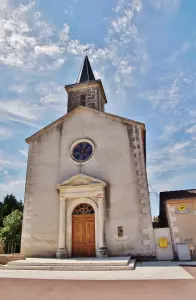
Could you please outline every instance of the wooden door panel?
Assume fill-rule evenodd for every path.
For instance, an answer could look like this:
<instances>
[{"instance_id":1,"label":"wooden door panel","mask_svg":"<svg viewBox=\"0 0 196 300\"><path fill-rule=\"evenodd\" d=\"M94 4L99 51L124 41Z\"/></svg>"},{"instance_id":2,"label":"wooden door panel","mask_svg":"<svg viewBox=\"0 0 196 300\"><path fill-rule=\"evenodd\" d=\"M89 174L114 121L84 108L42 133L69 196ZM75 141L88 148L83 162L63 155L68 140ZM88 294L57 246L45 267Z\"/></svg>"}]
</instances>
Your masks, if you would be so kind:
<instances>
[{"instance_id":1,"label":"wooden door panel","mask_svg":"<svg viewBox=\"0 0 196 300\"><path fill-rule=\"evenodd\" d=\"M92 222L87 222L86 225L86 236L87 246L86 253L87 251L87 256L95 256L95 235L94 226L95 226L94 222L90 221Z\"/></svg>"},{"instance_id":2,"label":"wooden door panel","mask_svg":"<svg viewBox=\"0 0 196 300\"><path fill-rule=\"evenodd\" d=\"M85 227L86 231L86 240L87 242L92 244L93 243L94 245L95 239L94 224L93 222L89 222L87 223L86 224L86 229Z\"/></svg>"},{"instance_id":3,"label":"wooden door panel","mask_svg":"<svg viewBox=\"0 0 196 300\"><path fill-rule=\"evenodd\" d=\"M84 228L83 224L79 223L78 222L77 226L74 226L74 237L75 243L82 243L83 239Z\"/></svg>"},{"instance_id":4,"label":"wooden door panel","mask_svg":"<svg viewBox=\"0 0 196 300\"><path fill-rule=\"evenodd\" d=\"M80 215L73 215L72 218L72 256L81 256L79 257L95 256L95 219L94 215L87 215L84 214Z\"/></svg>"}]
</instances>

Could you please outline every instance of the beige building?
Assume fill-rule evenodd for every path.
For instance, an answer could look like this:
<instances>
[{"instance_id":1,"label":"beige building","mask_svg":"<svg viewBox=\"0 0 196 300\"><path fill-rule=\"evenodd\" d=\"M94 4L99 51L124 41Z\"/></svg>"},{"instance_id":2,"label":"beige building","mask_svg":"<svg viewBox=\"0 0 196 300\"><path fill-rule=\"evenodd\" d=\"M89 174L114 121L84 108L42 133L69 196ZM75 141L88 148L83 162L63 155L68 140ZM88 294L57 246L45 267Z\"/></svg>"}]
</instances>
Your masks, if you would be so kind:
<instances>
[{"instance_id":1,"label":"beige building","mask_svg":"<svg viewBox=\"0 0 196 300\"><path fill-rule=\"evenodd\" d=\"M195 252L196 246L196 190L181 190L177 191L160 192L160 225L164 227L168 226L170 227L173 249L176 256L177 254L177 244L187 244L192 253L192 258L196 258Z\"/></svg>"},{"instance_id":2,"label":"beige building","mask_svg":"<svg viewBox=\"0 0 196 300\"><path fill-rule=\"evenodd\" d=\"M133 255L155 256L155 251L146 170L146 163L145 124L104 112L105 105L107 101L101 80L95 80L89 61L86 55L78 83L65 86L68 96L68 113L36 133L26 140L29 146L24 208L24 214L22 234L21 251L24 255L31 257L48 256L67 257L100 256L107 255L112 256Z\"/></svg>"}]
</instances>

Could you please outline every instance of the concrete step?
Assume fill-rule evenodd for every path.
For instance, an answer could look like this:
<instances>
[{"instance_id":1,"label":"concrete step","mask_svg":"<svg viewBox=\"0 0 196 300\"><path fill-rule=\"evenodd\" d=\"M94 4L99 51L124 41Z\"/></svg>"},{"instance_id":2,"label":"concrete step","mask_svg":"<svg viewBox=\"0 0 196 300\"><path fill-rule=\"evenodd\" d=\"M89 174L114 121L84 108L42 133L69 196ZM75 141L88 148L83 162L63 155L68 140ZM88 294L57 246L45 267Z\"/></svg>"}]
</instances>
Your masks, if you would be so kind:
<instances>
[{"instance_id":1,"label":"concrete step","mask_svg":"<svg viewBox=\"0 0 196 300\"><path fill-rule=\"evenodd\" d=\"M108 258L94 258L62 259L32 258L28 258L24 260L10 262L6 265L0 267L0 269L19 270L60 270L64 271L73 270L79 271L90 270L95 271L99 270L103 271L104 270L108 271L115 270L130 270L134 269L135 264L135 260L131 260L131 257L112 257Z\"/></svg>"},{"instance_id":2,"label":"concrete step","mask_svg":"<svg viewBox=\"0 0 196 300\"><path fill-rule=\"evenodd\" d=\"M59 265L48 265L50 266L43 265L45 266L39 265L14 265L8 265L1 267L0 268L0 269L15 270L40 270L67 271L108 271L127 270L133 270L135 266L135 260L131 260L126 266L112 265L109 266L105 265L98 266L100 265L84 265L78 266L80 265L74 265L70 266L66 265L61 266Z\"/></svg>"},{"instance_id":3,"label":"concrete step","mask_svg":"<svg viewBox=\"0 0 196 300\"><path fill-rule=\"evenodd\" d=\"M21 260L8 262L8 265L24 265L33 266L37 265L48 266L69 266L71 265L76 266L74 265L84 266L88 265L95 266L99 265L100 266L106 266L104 265L110 266L114 266L112 265L119 266L126 266L129 262L131 258L132 257L111 257L107 258L77 258L59 259L51 258L53 259L45 258L26 258L25 260Z\"/></svg>"}]
</instances>

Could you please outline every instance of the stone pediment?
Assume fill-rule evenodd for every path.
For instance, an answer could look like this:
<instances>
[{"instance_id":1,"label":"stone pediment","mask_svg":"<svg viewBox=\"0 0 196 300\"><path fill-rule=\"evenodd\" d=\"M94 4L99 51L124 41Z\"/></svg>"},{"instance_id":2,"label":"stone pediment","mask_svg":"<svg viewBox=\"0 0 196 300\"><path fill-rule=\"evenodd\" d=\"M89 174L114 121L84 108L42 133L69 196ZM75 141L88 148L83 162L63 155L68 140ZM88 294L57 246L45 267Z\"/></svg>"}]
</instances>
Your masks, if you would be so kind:
<instances>
[{"instance_id":1,"label":"stone pediment","mask_svg":"<svg viewBox=\"0 0 196 300\"><path fill-rule=\"evenodd\" d=\"M75 175L64 181L60 184L57 185L57 189L81 186L94 185L100 185L104 187L107 185L106 182L105 182L101 180L84 174L80 173L76 175Z\"/></svg>"}]
</instances>

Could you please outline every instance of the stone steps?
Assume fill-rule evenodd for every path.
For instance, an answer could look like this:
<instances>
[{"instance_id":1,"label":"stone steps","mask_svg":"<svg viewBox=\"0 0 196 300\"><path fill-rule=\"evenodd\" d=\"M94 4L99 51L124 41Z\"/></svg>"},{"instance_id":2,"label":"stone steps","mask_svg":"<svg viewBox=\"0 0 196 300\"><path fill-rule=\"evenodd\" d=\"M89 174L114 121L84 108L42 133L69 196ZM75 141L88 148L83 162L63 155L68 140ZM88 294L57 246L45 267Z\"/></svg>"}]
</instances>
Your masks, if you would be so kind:
<instances>
[{"instance_id":1,"label":"stone steps","mask_svg":"<svg viewBox=\"0 0 196 300\"><path fill-rule=\"evenodd\" d=\"M66 265L62 266L55 265L57 266L43 266L37 265L31 266L25 265L21 266L13 265L8 265L0 268L2 268L12 270L45 270L71 271L101 271L128 270L133 270L135 265L135 261L131 260L129 264L125 266L101 266L90 265L76 266L71 266Z\"/></svg>"},{"instance_id":2,"label":"stone steps","mask_svg":"<svg viewBox=\"0 0 196 300\"><path fill-rule=\"evenodd\" d=\"M102 259L97 258L81 259L62 259L64 260L56 259L50 259L30 258L23 260L10 262L6 265L0 267L0 269L15 270L41 270L76 271L99 271L129 270L133 270L135 265L135 261L129 257L115 257Z\"/></svg>"}]
</instances>

